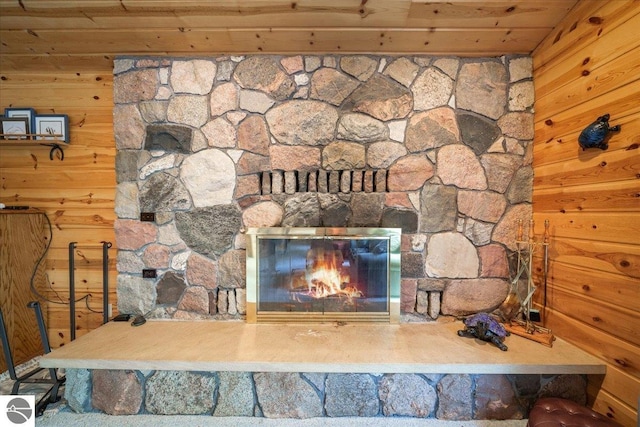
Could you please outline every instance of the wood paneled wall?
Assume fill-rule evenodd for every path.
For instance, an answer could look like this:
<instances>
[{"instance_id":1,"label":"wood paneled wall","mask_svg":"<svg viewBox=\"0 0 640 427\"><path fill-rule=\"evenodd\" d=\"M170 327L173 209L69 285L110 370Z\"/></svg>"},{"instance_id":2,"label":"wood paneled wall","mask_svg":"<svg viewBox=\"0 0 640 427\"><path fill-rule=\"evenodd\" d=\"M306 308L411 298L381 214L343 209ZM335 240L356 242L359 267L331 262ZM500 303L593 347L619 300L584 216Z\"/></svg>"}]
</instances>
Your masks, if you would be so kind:
<instances>
[{"instance_id":1,"label":"wood paneled wall","mask_svg":"<svg viewBox=\"0 0 640 427\"><path fill-rule=\"evenodd\" d=\"M539 233L546 218L551 222L550 269L546 305L546 324L554 333L606 361L608 369L602 385L597 378L590 378L590 389L595 409L628 426L636 424L638 399L640 395L640 86L640 1L580 2L533 53L536 100L535 104L534 183L533 211ZM611 137L608 151L593 149L581 151L576 139L583 128L605 113L610 113L612 125L621 124L622 130Z\"/></svg>"},{"instance_id":2,"label":"wood paneled wall","mask_svg":"<svg viewBox=\"0 0 640 427\"><path fill-rule=\"evenodd\" d=\"M114 208L115 184L115 147L113 128L112 69L103 68L95 71L85 69L80 72L0 72L0 107L33 107L40 114L55 113L69 115L71 141L62 161L58 158L49 159L49 148L40 146L20 147L0 147L0 174L1 178L0 201L7 205L27 205L45 211L52 225L53 235L52 244L46 259L47 297L57 303L50 303L47 322L52 347L57 347L69 341L69 306L60 302L69 303L69 266L68 243L78 242L75 257L76 264L75 273L76 299L91 295L77 302L77 337L102 323L102 315L88 310L102 311L102 254L101 241L113 242L114 246L110 251L110 296L115 311L116 270L115 265L116 255L113 225L115 217Z\"/></svg>"},{"instance_id":3,"label":"wood paneled wall","mask_svg":"<svg viewBox=\"0 0 640 427\"><path fill-rule=\"evenodd\" d=\"M640 2L631 0L611 1L582 1L534 52L534 81L537 96L534 153L535 180L533 209L538 234L546 218L552 223L551 264L545 319L555 334L602 358L609 366L601 388L592 381L595 408L628 426L635 425L640 384L640 186L638 178L640 159L640 37L636 34L640 21ZM101 311L101 240L114 242L115 148L112 125L112 79L110 61L96 56L95 63L84 61L80 70L41 71L27 63L22 71L0 71L0 106L32 106L40 113L56 112L70 115L71 141L63 160L49 160L47 147L0 148L0 202L27 205L45 210L53 225L53 240L46 267L51 300L68 300L68 243L78 241L76 280L78 297L90 294L89 307ZM576 139L582 129L603 113L611 113L612 124L622 124L622 131L611 138L609 151L580 151ZM69 342L68 307L51 303L48 321L53 347ZM89 312L82 301L78 303L78 335L99 326L102 315ZM110 296L115 305L115 249L111 249Z\"/></svg>"}]
</instances>

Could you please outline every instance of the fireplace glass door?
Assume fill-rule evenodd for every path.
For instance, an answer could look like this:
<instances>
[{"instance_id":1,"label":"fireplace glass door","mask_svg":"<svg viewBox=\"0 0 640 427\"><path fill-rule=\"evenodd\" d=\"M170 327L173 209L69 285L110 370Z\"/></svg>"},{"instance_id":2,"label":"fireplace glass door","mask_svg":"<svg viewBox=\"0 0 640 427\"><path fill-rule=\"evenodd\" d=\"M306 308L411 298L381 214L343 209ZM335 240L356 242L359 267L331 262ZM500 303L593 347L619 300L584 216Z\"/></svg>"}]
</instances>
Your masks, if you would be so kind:
<instances>
[{"instance_id":1,"label":"fireplace glass door","mask_svg":"<svg viewBox=\"0 0 640 427\"><path fill-rule=\"evenodd\" d=\"M250 229L251 243L247 251L247 278L248 320L292 322L307 321L392 321L399 298L399 259L400 231L396 229L362 228L339 229L311 228L267 228L269 229Z\"/></svg>"}]
</instances>

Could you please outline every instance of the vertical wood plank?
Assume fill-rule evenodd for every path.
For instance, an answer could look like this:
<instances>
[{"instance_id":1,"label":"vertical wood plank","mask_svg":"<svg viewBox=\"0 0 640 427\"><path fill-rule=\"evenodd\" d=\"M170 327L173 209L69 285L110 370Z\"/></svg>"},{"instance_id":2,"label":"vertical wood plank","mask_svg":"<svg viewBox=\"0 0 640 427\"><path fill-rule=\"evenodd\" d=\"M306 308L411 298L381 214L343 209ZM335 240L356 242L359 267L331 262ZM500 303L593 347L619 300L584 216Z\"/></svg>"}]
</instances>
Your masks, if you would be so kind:
<instances>
[{"instance_id":1,"label":"vertical wood plank","mask_svg":"<svg viewBox=\"0 0 640 427\"><path fill-rule=\"evenodd\" d=\"M47 241L45 219L42 213L31 211L20 212L0 211L0 305L2 309L13 359L16 366L44 353L34 310L27 307L28 303L39 299L36 293L45 293L44 263L37 263L44 254ZM3 352L0 356L0 371L8 369ZM46 304L42 303L43 315L47 315ZM34 292L31 288L31 279L33 275L33 286Z\"/></svg>"},{"instance_id":2,"label":"vertical wood plank","mask_svg":"<svg viewBox=\"0 0 640 427\"><path fill-rule=\"evenodd\" d=\"M589 391L593 407L624 425L631 425L637 417L637 395L631 397L629 388L637 389L640 382L640 371L635 368L640 350L640 340L634 330L640 327L640 240L636 223L640 210L639 195L640 135L636 118L640 111L640 88L636 70L640 68L640 49L637 34L640 4L636 1L597 2L581 1L533 53L534 83L537 95L535 116L533 212L536 219L549 218L551 222L551 274L548 279L545 321L556 334L606 361L609 369L602 384L591 383ZM586 125L605 113L622 124L622 131L612 138L610 151L578 149L577 137Z\"/></svg>"}]
</instances>

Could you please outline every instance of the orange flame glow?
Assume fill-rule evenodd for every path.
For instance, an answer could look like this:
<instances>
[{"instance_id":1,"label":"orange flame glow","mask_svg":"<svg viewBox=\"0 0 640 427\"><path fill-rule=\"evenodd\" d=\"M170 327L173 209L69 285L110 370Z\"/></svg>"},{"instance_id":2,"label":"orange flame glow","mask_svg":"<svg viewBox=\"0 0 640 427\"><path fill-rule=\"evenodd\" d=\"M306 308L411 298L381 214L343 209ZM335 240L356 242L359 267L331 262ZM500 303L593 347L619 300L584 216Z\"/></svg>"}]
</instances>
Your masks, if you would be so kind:
<instances>
[{"instance_id":1,"label":"orange flame glow","mask_svg":"<svg viewBox=\"0 0 640 427\"><path fill-rule=\"evenodd\" d=\"M314 298L323 298L334 295L337 296L344 296L350 298L363 296L361 291L352 286L347 286L350 282L350 275L342 267L344 261L341 251L320 247L311 249L307 252L307 262L305 274L305 278L308 289L308 295Z\"/></svg>"}]
</instances>

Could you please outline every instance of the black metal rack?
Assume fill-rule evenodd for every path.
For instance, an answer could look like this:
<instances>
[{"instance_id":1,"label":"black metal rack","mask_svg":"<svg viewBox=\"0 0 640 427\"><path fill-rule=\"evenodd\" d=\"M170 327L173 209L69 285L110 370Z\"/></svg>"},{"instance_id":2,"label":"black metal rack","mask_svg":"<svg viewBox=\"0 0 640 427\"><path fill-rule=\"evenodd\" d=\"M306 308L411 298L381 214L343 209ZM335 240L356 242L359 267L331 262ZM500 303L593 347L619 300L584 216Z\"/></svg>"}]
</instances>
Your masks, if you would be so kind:
<instances>
[{"instance_id":1,"label":"black metal rack","mask_svg":"<svg viewBox=\"0 0 640 427\"><path fill-rule=\"evenodd\" d=\"M11 394L18 395L21 387L24 383L39 384L51 384L51 386L39 400L36 404L36 416L41 416L48 404L58 401L61 398L58 396L60 388L65 382L66 378L58 375L57 369L53 368L48 368L49 374L49 378L34 378L35 375L45 370L45 368L38 367L22 375L18 376L15 369L12 353L1 308L0 309L0 337L10 377L14 382ZM38 326L41 340L45 354L50 353L51 350L41 308L40 303L36 301L32 301L26 305L34 310Z\"/></svg>"},{"instance_id":2,"label":"black metal rack","mask_svg":"<svg viewBox=\"0 0 640 427\"><path fill-rule=\"evenodd\" d=\"M75 325L76 321L75 305L76 301L75 296L75 250L78 244L77 242L69 242L69 290L70 294L69 298L70 310L70 340L73 341L76 337L76 329ZM103 324L106 324L109 320L109 291L108 268L109 260L108 249L112 247L112 242L101 241L102 253L103 281ZM86 246L93 246L91 245L83 245Z\"/></svg>"}]
</instances>

